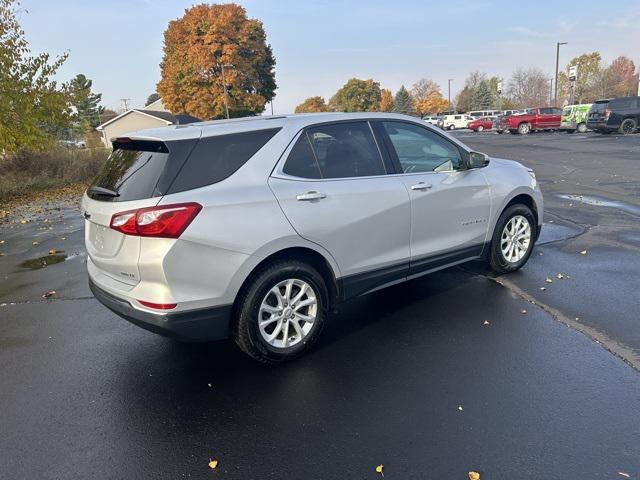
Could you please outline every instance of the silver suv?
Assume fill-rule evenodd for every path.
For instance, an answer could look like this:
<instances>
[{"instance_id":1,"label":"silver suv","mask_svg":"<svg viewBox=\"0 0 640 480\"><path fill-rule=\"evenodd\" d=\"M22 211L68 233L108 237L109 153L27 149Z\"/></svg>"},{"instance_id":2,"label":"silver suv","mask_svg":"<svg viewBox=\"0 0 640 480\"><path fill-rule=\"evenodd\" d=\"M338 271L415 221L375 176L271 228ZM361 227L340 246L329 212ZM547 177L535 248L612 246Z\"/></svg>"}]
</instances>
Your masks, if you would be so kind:
<instances>
[{"instance_id":1,"label":"silver suv","mask_svg":"<svg viewBox=\"0 0 640 480\"><path fill-rule=\"evenodd\" d=\"M117 314L147 330L185 340L212 340L232 337L244 352L263 362L276 363L302 355L316 341L332 307L342 301L463 262L484 258L497 273L518 270L528 260L542 223L543 200L533 172L514 161L486 157L417 118L387 113L331 113L253 118L207 122L142 131L113 140L113 152L104 169L83 196L90 287L97 299Z\"/></svg>"}]
</instances>

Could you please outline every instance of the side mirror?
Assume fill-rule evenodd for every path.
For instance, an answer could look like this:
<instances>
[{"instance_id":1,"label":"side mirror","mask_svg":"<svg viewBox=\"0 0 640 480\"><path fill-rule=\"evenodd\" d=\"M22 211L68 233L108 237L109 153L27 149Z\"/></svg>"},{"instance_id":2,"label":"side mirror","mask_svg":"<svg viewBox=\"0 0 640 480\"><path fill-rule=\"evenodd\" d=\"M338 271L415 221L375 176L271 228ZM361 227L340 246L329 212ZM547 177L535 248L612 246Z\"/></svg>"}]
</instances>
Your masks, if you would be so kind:
<instances>
[{"instance_id":1,"label":"side mirror","mask_svg":"<svg viewBox=\"0 0 640 480\"><path fill-rule=\"evenodd\" d=\"M486 154L478 152L470 152L468 160L468 169L483 168L489 164L489 158Z\"/></svg>"}]
</instances>

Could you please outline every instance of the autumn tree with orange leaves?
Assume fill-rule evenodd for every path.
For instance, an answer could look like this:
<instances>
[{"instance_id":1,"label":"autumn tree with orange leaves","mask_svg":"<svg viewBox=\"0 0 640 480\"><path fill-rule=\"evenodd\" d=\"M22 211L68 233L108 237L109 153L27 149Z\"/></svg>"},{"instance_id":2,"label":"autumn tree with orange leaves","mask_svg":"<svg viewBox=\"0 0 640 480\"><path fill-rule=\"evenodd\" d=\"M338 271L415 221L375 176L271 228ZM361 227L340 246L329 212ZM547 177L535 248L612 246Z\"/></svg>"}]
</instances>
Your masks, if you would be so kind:
<instances>
[{"instance_id":1,"label":"autumn tree with orange leaves","mask_svg":"<svg viewBox=\"0 0 640 480\"><path fill-rule=\"evenodd\" d=\"M310 97L304 100L302 103L295 107L294 113L303 113L328 112L328 106L324 98L319 96L313 96L315 97Z\"/></svg>"},{"instance_id":2,"label":"autumn tree with orange leaves","mask_svg":"<svg viewBox=\"0 0 640 480\"><path fill-rule=\"evenodd\" d=\"M212 4L200 4L187 9L183 17L170 22L164 34L164 53L161 65L161 79L157 86L157 90L167 108L174 113L185 113L202 119L225 118L224 86L222 75L222 65L224 69L230 116L237 117L260 114L264 109L265 104L275 96L276 83L274 70L275 60L261 22L247 17L245 9L233 3L224 5Z\"/></svg>"},{"instance_id":3,"label":"autumn tree with orange leaves","mask_svg":"<svg viewBox=\"0 0 640 480\"><path fill-rule=\"evenodd\" d=\"M382 89L381 92L379 111L384 112L389 112L393 111L393 95L391 91L387 89Z\"/></svg>"},{"instance_id":4,"label":"autumn tree with orange leaves","mask_svg":"<svg viewBox=\"0 0 640 480\"><path fill-rule=\"evenodd\" d=\"M417 114L421 116L442 112L448 107L448 101L442 95L439 85L432 80L423 78L414 84L411 91L412 96L414 99L414 108Z\"/></svg>"}]
</instances>

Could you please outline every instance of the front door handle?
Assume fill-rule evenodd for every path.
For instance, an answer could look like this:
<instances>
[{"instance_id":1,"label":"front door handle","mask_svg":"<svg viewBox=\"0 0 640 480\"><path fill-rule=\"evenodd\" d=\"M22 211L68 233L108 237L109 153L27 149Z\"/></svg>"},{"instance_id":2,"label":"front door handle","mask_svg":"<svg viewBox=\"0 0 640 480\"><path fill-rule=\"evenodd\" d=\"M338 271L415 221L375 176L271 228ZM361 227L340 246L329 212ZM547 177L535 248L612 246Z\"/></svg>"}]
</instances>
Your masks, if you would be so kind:
<instances>
[{"instance_id":1,"label":"front door handle","mask_svg":"<svg viewBox=\"0 0 640 480\"><path fill-rule=\"evenodd\" d=\"M318 200L326 198L326 194L319 192L313 191L309 191L309 192L302 194L297 195L296 198L299 201L307 201Z\"/></svg>"},{"instance_id":2,"label":"front door handle","mask_svg":"<svg viewBox=\"0 0 640 480\"><path fill-rule=\"evenodd\" d=\"M427 184L423 182L418 182L420 183L411 186L411 189L414 190L420 190L422 191L427 190L432 188L432 184Z\"/></svg>"}]
</instances>

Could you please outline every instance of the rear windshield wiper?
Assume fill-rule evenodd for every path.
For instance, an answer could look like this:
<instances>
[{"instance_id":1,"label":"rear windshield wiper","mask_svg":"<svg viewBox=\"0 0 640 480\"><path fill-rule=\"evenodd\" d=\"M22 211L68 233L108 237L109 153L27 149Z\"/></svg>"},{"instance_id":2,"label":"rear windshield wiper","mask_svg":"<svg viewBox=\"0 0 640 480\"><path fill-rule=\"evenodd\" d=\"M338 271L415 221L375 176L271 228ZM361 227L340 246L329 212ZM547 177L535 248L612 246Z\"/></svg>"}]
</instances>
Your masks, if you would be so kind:
<instances>
[{"instance_id":1,"label":"rear windshield wiper","mask_svg":"<svg viewBox=\"0 0 640 480\"><path fill-rule=\"evenodd\" d=\"M96 186L92 186L88 188L88 193L91 193L96 195L112 197L118 197L121 195L117 192L106 188Z\"/></svg>"}]
</instances>

